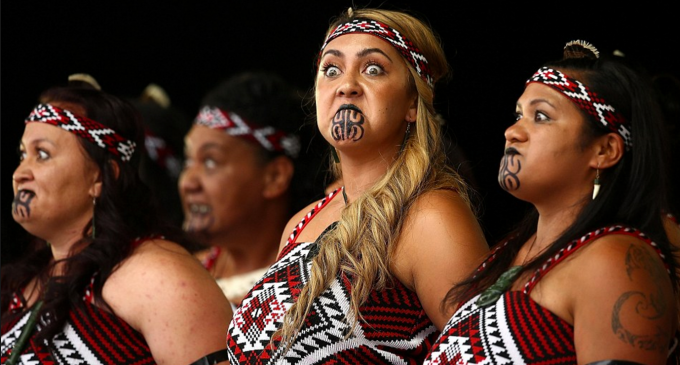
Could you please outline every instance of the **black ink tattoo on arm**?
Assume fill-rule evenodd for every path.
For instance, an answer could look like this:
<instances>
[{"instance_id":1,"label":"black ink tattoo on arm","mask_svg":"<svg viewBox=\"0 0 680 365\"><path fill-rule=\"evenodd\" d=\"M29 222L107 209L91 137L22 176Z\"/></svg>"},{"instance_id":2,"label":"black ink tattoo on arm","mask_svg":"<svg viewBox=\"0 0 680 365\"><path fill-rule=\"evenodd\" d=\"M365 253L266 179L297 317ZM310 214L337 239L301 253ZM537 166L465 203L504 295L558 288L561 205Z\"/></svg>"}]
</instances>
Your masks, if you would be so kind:
<instances>
[{"instance_id":1,"label":"black ink tattoo on arm","mask_svg":"<svg viewBox=\"0 0 680 365\"><path fill-rule=\"evenodd\" d=\"M659 326L655 324L653 333L634 333L633 329L627 328L622 319L622 313L625 308L625 314L639 316L648 321L654 321L662 319L668 313L667 302L667 296L662 287L666 273L651 254L642 248L631 244L626 254L625 262L627 275L630 281L634 281L636 275L645 275L649 277L652 284L649 288L649 292L635 291L629 291L622 294L615 303L612 314L612 330L618 338L636 348L653 351L667 351L666 344L669 339L669 333Z\"/></svg>"}]
</instances>

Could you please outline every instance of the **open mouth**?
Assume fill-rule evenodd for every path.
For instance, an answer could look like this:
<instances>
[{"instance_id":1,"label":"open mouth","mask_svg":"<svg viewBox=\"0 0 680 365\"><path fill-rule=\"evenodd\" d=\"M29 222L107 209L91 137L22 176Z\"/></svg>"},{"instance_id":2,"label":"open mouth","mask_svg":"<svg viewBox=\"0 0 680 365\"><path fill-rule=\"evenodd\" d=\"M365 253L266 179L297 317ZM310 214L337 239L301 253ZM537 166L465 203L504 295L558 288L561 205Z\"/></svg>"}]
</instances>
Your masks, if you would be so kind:
<instances>
[{"instance_id":1,"label":"open mouth","mask_svg":"<svg viewBox=\"0 0 680 365\"><path fill-rule=\"evenodd\" d=\"M188 205L188 210L191 214L200 215L204 215L209 213L213 210L212 209L210 205L204 204L193 203Z\"/></svg>"}]
</instances>

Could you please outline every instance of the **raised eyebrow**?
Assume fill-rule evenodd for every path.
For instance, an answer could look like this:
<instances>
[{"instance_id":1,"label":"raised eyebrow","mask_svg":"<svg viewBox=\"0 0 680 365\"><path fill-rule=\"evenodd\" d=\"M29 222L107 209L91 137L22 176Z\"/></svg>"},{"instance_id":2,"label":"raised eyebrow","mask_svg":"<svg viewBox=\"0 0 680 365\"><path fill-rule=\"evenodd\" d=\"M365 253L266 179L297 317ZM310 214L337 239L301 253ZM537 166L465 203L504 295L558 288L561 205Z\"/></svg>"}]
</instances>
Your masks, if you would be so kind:
<instances>
[{"instance_id":1,"label":"raised eyebrow","mask_svg":"<svg viewBox=\"0 0 680 365\"><path fill-rule=\"evenodd\" d=\"M325 58L324 57L329 54L338 57L342 57L344 56L343 53L337 50L333 49L328 49L322 54L321 58Z\"/></svg>"},{"instance_id":2,"label":"raised eyebrow","mask_svg":"<svg viewBox=\"0 0 680 365\"><path fill-rule=\"evenodd\" d=\"M535 106L534 105L542 103L546 103L547 104L553 108L556 108L549 100L541 98L537 98L539 99L534 99L530 101L529 105Z\"/></svg>"},{"instance_id":3,"label":"raised eyebrow","mask_svg":"<svg viewBox=\"0 0 680 365\"><path fill-rule=\"evenodd\" d=\"M384 52L381 49L377 48L367 48L357 53L357 57L364 57L373 53L379 53L386 57L392 63L392 59Z\"/></svg>"}]
</instances>

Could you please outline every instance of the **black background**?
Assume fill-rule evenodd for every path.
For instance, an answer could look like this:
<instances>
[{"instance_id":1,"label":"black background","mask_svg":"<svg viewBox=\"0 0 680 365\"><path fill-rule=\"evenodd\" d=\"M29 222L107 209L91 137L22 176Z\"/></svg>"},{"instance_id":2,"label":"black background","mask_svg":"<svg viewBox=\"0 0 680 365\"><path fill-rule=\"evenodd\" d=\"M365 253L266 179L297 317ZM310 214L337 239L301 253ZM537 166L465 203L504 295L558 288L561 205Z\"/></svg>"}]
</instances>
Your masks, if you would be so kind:
<instances>
[{"instance_id":1,"label":"black background","mask_svg":"<svg viewBox=\"0 0 680 365\"><path fill-rule=\"evenodd\" d=\"M125 97L135 97L151 82L161 85L169 94L174 106L193 116L204 93L222 79L240 71L262 69L276 72L305 91L311 87L315 70L314 59L331 18L352 5L407 10L428 21L440 36L452 70L452 80L436 87L436 107L448 121L447 132L466 154L475 175L481 204L480 219L491 243L517 220L525 206L498 188L496 175L504 144L503 131L513 120L514 104L523 87L523 82L545 61L560 57L563 44L574 39L586 39L604 52L619 50L654 74L668 72L678 75L677 53L680 48L680 32L677 14L668 2L664 5L648 2L610 8L600 7L594 2L561 2L552 6L503 2L502 6L485 3L434 1L267 1L249 1L113 2L70 2L2 1L2 190L0 194L2 218L2 262L9 260L22 248L24 232L11 218L11 175L17 164L16 148L23 129L23 121L33 106L40 91L51 85L63 83L69 74L82 72L92 74L106 91Z\"/></svg>"}]
</instances>

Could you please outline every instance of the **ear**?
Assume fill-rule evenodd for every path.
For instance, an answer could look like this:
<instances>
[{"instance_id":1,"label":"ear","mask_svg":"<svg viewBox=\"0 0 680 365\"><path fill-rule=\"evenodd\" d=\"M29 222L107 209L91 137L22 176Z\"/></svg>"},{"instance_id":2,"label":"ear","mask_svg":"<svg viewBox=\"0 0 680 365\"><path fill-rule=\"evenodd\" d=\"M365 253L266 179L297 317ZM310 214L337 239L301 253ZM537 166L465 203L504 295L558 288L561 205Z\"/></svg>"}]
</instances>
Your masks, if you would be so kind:
<instances>
[{"instance_id":1,"label":"ear","mask_svg":"<svg viewBox=\"0 0 680 365\"><path fill-rule=\"evenodd\" d=\"M416 122L418 103L418 95L416 94L406 114L405 119L408 122Z\"/></svg>"},{"instance_id":2,"label":"ear","mask_svg":"<svg viewBox=\"0 0 680 365\"><path fill-rule=\"evenodd\" d=\"M594 145L596 153L590 163L590 166L595 169L604 169L609 168L617 164L623 156L625 149L625 145L621 136L613 132L597 138Z\"/></svg>"},{"instance_id":3,"label":"ear","mask_svg":"<svg viewBox=\"0 0 680 365\"><path fill-rule=\"evenodd\" d=\"M96 198L100 197L101 196L102 186L102 177L101 173L99 169L97 169L95 174L93 177L93 182L91 187L88 192L91 197Z\"/></svg>"},{"instance_id":4,"label":"ear","mask_svg":"<svg viewBox=\"0 0 680 365\"><path fill-rule=\"evenodd\" d=\"M268 199L276 198L284 194L288 190L294 173L294 167L292 162L287 156L278 156L266 164L264 171L264 185L263 196Z\"/></svg>"},{"instance_id":5,"label":"ear","mask_svg":"<svg viewBox=\"0 0 680 365\"><path fill-rule=\"evenodd\" d=\"M117 161L113 159L111 159L107 162L110 164L112 172L114 173L114 178L117 180L119 176L120 172L120 166L119 166Z\"/></svg>"}]
</instances>

